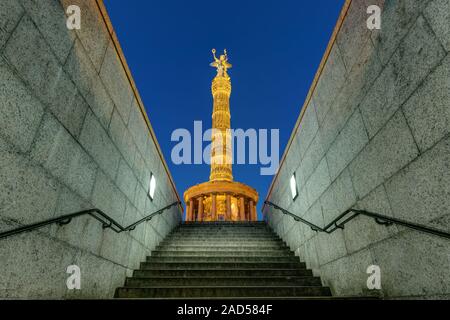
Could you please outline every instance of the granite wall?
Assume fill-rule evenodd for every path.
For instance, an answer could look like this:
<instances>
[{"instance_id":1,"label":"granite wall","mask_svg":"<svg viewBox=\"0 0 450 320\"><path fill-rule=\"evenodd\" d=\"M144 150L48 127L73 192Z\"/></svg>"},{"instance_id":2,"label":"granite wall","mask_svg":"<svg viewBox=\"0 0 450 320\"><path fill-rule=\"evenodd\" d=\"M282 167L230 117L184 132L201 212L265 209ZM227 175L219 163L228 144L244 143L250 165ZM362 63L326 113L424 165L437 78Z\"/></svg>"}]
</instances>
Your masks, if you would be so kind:
<instances>
[{"instance_id":1,"label":"granite wall","mask_svg":"<svg viewBox=\"0 0 450 320\"><path fill-rule=\"evenodd\" d=\"M312 88L293 133L282 164L269 192L268 200L322 227L351 206L450 231L450 2L446 0L347 0L348 11L344 10L330 45L329 55L324 56L323 69ZM379 295L392 298L400 297L425 298L450 297L450 241L399 226L381 227L371 219L361 216L346 225L344 229L330 234L316 233L305 225L267 206L263 209L265 217L273 228L314 272L322 277L324 284L330 286L335 295ZM366 27L367 7L376 3L382 10L381 30L370 30ZM381 290L369 291L365 285L369 276L366 272L369 265L378 265L381 270ZM289 178L296 173L299 195L293 202L289 188Z\"/></svg>"},{"instance_id":2,"label":"granite wall","mask_svg":"<svg viewBox=\"0 0 450 320\"><path fill-rule=\"evenodd\" d=\"M1 0L0 5L0 231L89 208L99 208L123 225L128 225L149 214L178 200L178 196L149 122L102 2L93 0ZM104 230L99 222L89 217L78 218L66 226L52 226L33 232L0 240L0 298L111 298L115 288L123 284L126 277L181 219L181 208L176 206L151 221L140 225L134 231L118 234L108 229ZM81 30L69 30L66 26L66 7L77 4L81 9ZM81 270L81 290L68 290L66 284L68 265L78 265ZM148 196L150 173L156 177L157 187L153 201Z\"/></svg>"}]
</instances>

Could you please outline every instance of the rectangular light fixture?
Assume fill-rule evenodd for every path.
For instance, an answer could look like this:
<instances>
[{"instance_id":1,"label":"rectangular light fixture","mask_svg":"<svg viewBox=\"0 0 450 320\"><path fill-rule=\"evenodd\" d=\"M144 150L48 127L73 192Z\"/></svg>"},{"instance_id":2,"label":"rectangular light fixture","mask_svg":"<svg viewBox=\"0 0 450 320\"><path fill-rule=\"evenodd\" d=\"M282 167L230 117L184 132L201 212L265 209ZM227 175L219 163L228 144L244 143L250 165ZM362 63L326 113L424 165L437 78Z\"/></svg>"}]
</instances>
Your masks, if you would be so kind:
<instances>
[{"instance_id":1,"label":"rectangular light fixture","mask_svg":"<svg viewBox=\"0 0 450 320\"><path fill-rule=\"evenodd\" d=\"M149 195L151 200L153 200L156 188L156 179L152 172L151 174L149 186Z\"/></svg>"},{"instance_id":2,"label":"rectangular light fixture","mask_svg":"<svg viewBox=\"0 0 450 320\"><path fill-rule=\"evenodd\" d=\"M290 186L292 198L294 201L298 195L297 184L295 173L294 173L290 179Z\"/></svg>"}]
</instances>

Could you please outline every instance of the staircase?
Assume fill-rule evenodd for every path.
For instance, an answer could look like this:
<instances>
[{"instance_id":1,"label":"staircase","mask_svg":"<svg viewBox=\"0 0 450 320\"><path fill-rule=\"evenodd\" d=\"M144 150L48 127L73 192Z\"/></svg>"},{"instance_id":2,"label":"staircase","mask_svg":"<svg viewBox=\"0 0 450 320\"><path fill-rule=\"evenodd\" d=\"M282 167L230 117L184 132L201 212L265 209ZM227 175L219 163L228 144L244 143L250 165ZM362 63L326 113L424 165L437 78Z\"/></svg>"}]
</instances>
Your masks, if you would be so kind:
<instances>
[{"instance_id":1,"label":"staircase","mask_svg":"<svg viewBox=\"0 0 450 320\"><path fill-rule=\"evenodd\" d=\"M182 224L165 239L140 266L139 270L134 271L133 277L126 279L124 287L116 288L115 298L298 298L331 296L330 289L322 286L319 278L314 276L277 235L272 232L265 222L198 222Z\"/></svg>"}]
</instances>

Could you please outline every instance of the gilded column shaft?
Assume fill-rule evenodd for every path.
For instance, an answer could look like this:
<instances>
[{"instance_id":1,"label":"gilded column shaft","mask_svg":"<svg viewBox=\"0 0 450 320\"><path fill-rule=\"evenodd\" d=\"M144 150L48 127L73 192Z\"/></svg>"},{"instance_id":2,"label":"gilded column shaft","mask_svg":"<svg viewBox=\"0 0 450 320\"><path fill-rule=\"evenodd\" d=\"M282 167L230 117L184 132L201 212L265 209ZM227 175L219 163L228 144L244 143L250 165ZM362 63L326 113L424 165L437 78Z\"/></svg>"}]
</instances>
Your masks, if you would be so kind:
<instances>
[{"instance_id":1,"label":"gilded column shaft","mask_svg":"<svg viewBox=\"0 0 450 320\"><path fill-rule=\"evenodd\" d=\"M193 221L249 221L256 220L254 205L258 200L258 194L256 190L240 182L233 181L232 168L232 147L230 103L231 89L231 81L227 71L232 66L228 61L226 50L219 58L215 55L217 51L213 50L214 61L209 65L217 69L217 74L212 81L211 88L213 100L211 148L211 165L209 181L198 184L189 188L184 194L184 199L187 205L186 219Z\"/></svg>"},{"instance_id":2,"label":"gilded column shaft","mask_svg":"<svg viewBox=\"0 0 450 320\"><path fill-rule=\"evenodd\" d=\"M210 181L233 181L232 170L232 161L231 138L231 134L230 130L231 124L231 118L229 106L229 100L231 93L231 82L229 76L226 74L219 74L213 79L212 86L212 93L214 101L213 105L212 126L213 130L212 141L211 168Z\"/></svg>"}]
</instances>

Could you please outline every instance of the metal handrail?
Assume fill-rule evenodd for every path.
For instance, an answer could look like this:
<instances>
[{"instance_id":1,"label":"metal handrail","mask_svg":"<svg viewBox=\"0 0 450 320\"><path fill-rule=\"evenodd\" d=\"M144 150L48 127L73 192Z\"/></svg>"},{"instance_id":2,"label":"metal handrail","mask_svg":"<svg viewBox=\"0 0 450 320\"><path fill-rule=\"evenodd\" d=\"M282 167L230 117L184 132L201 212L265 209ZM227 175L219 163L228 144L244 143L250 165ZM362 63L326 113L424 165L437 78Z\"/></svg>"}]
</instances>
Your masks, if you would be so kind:
<instances>
[{"instance_id":1,"label":"metal handrail","mask_svg":"<svg viewBox=\"0 0 450 320\"><path fill-rule=\"evenodd\" d=\"M374 219L377 224L388 226L395 224L426 233L432 234L443 238L450 239L450 233L445 231L399 219L380 214L358 209L350 208L346 210L324 227L318 226L288 211L269 201L265 201L264 203L281 211L283 214L291 216L295 221L304 223L310 227L313 231L331 233L338 229L344 229L345 224L352 220L359 215L367 216Z\"/></svg>"},{"instance_id":2,"label":"metal handrail","mask_svg":"<svg viewBox=\"0 0 450 320\"><path fill-rule=\"evenodd\" d=\"M111 229L117 233L134 230L136 226L144 222L149 221L155 216L161 214L166 210L176 205L182 204L178 201L173 203L150 214L135 222L125 227L120 224L112 218L99 209L95 208L64 215L54 218L31 224L23 226L7 231L0 233L0 240L18 234L35 230L49 225L56 224L60 225L60 226L68 224L75 218L86 215L90 216L102 223L103 229Z\"/></svg>"}]
</instances>

